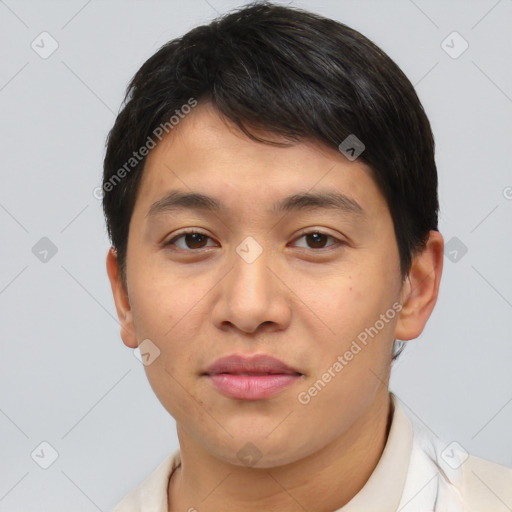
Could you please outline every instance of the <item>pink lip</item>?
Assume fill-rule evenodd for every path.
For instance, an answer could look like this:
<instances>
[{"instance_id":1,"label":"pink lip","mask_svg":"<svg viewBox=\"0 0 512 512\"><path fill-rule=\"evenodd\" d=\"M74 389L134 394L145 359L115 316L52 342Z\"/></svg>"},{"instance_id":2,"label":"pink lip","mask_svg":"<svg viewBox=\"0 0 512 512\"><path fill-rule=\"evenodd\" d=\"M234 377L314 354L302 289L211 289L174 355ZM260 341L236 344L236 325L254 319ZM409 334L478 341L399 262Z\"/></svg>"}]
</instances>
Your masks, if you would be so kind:
<instances>
[{"instance_id":1,"label":"pink lip","mask_svg":"<svg viewBox=\"0 0 512 512\"><path fill-rule=\"evenodd\" d=\"M203 373L221 393L232 398L250 400L258 400L267 398L287 387L298 380L303 375L295 369L290 367L281 361L271 356L262 354L251 356L233 355L219 359Z\"/></svg>"}]
</instances>

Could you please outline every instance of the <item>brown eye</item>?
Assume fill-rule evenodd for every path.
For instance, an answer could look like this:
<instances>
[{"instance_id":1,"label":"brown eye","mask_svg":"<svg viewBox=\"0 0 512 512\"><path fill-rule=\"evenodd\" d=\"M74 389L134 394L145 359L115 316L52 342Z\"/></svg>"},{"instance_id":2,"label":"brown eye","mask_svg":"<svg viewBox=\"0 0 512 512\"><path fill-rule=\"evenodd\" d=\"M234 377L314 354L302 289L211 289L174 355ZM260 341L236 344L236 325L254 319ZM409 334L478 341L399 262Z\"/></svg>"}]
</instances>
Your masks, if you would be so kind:
<instances>
[{"instance_id":1,"label":"brown eye","mask_svg":"<svg viewBox=\"0 0 512 512\"><path fill-rule=\"evenodd\" d=\"M188 232L184 232L165 243L165 246L175 246L182 250L189 251L200 249L204 248L209 246L205 245L210 238L206 235L202 233L195 231L190 231ZM175 243L180 240L183 240L179 243Z\"/></svg>"},{"instance_id":2,"label":"brown eye","mask_svg":"<svg viewBox=\"0 0 512 512\"><path fill-rule=\"evenodd\" d=\"M205 243L208 237L200 233L189 233L185 235L184 234L185 240L185 242L188 247L193 249L200 248L204 247L204 243Z\"/></svg>"},{"instance_id":3,"label":"brown eye","mask_svg":"<svg viewBox=\"0 0 512 512\"><path fill-rule=\"evenodd\" d=\"M332 236L326 234L321 232L313 231L308 233L304 233L298 238L297 238L295 243L301 239L305 239L306 243L306 246L300 244L299 247L303 247L311 249L322 249L330 247L337 244L342 243ZM329 245L326 245L329 238L330 239L335 241Z\"/></svg>"},{"instance_id":4,"label":"brown eye","mask_svg":"<svg viewBox=\"0 0 512 512\"><path fill-rule=\"evenodd\" d=\"M313 233L305 235L305 236L308 243L312 248L323 248L327 242L328 236L321 233Z\"/></svg>"}]
</instances>

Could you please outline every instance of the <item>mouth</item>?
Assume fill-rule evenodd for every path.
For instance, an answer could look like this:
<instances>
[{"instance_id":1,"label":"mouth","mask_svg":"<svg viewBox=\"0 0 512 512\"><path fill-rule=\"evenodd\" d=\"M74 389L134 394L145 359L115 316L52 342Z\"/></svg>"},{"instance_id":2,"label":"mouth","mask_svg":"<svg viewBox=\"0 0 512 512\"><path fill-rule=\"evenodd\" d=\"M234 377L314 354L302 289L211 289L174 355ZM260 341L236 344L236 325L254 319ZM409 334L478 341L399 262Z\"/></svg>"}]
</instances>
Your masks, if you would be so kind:
<instances>
[{"instance_id":1,"label":"mouth","mask_svg":"<svg viewBox=\"0 0 512 512\"><path fill-rule=\"evenodd\" d=\"M269 355L262 354L251 356L233 355L219 359L205 371L201 374L208 379L220 393L230 398L245 400L260 400L269 398L288 387L299 380L304 375L296 369Z\"/></svg>"}]
</instances>

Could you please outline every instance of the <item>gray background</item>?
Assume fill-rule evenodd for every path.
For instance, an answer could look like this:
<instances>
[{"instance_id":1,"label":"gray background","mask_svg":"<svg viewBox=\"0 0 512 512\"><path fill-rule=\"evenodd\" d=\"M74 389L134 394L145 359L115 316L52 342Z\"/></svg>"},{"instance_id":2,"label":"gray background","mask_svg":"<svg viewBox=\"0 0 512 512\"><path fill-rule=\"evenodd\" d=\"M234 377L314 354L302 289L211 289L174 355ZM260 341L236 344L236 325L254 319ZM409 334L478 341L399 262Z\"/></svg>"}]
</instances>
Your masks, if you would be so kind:
<instances>
[{"instance_id":1,"label":"gray background","mask_svg":"<svg viewBox=\"0 0 512 512\"><path fill-rule=\"evenodd\" d=\"M140 362L122 343L104 262L108 244L99 201L92 195L100 180L105 138L118 110L126 84L138 67L165 42L243 2L226 0L132 1L0 1L0 136L2 186L0 190L0 316L1 343L0 372L0 511L108 511L124 494L149 473L177 444L175 425L151 391ZM410 343L393 370L392 389L401 399L407 412L447 442L456 440L469 452L512 467L512 346L510 342L512 297L512 199L511 146L512 106L512 1L314 1L292 2L357 28L384 49L399 64L416 87L436 134L441 206L440 229L449 245L438 305L422 337ZM45 60L31 46L33 40L39 52L51 50L51 40L39 34L45 30L58 42L58 49ZM59 454L48 470L39 466L52 462L50 449L39 444L46 440ZM456 35L441 43L455 30L470 44L465 52L453 59L464 47ZM45 236L58 248L44 257Z\"/></svg>"}]
</instances>

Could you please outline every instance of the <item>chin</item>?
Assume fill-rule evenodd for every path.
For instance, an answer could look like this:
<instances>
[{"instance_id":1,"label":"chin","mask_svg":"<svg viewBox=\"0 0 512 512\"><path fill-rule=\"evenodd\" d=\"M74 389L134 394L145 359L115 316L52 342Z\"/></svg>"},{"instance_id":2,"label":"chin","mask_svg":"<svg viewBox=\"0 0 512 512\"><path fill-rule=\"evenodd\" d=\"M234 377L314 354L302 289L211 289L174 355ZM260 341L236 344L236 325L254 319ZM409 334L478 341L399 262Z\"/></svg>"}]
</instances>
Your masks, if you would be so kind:
<instances>
[{"instance_id":1,"label":"chin","mask_svg":"<svg viewBox=\"0 0 512 512\"><path fill-rule=\"evenodd\" d=\"M274 468L291 464L311 454L317 449L310 440L298 440L291 432L283 430L280 436L274 434L268 435L275 426L258 435L253 431L251 436L244 436L238 435L234 438L215 440L203 444L204 448L209 451L211 455L229 464L241 467ZM304 446L291 445L290 442L298 443Z\"/></svg>"}]
</instances>

